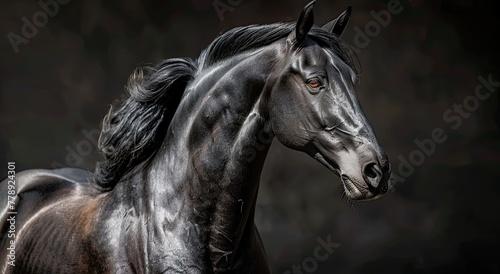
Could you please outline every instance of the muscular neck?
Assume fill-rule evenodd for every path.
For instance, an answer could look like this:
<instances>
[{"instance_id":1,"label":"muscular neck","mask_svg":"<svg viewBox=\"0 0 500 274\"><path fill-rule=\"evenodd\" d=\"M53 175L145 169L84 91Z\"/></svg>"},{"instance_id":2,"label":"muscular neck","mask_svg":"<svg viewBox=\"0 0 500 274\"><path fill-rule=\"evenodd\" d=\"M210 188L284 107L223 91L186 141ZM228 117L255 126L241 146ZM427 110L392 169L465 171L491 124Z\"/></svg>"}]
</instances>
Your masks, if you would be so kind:
<instances>
[{"instance_id":1,"label":"muscular neck","mask_svg":"<svg viewBox=\"0 0 500 274\"><path fill-rule=\"evenodd\" d=\"M273 137L266 115L267 80L264 76L274 67L268 60L273 60L276 53L269 49L242 55L211 69L206 74L188 86L183 100L171 124L164 146L150 166L148 174L149 185L148 190L152 198L148 205L161 225L158 229L175 230L180 222L186 223L193 228L192 242L186 244L204 247L209 246L207 255L216 270L229 269L238 255L237 249L244 243L243 237L253 232L253 217L260 176L264 161ZM252 62L252 67L245 63Z\"/></svg>"}]
</instances>

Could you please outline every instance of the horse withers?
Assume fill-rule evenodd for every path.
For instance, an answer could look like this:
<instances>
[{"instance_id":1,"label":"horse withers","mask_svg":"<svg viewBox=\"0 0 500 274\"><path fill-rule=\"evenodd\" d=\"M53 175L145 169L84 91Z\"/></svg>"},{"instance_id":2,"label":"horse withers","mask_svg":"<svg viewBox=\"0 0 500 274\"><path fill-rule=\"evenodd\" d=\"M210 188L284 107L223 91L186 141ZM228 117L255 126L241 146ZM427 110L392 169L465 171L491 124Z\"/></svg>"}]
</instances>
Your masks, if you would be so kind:
<instances>
[{"instance_id":1,"label":"horse withers","mask_svg":"<svg viewBox=\"0 0 500 274\"><path fill-rule=\"evenodd\" d=\"M54 170L29 170L17 174L15 267L6 263L10 241L6 235L8 228L8 201L2 198L0 204L0 268L3 273L270 273L262 242L253 221L261 171L271 142L261 143L262 136L269 140L275 137L287 147L307 153L340 177L346 197L351 200L373 200L387 192L391 178L390 165L361 109L354 91L357 74L350 54L339 38L346 26L351 12L350 7L338 17L322 27L314 26L312 1L303 10L297 22L246 26L233 29L217 37L197 59L177 58L164 60L154 67L139 68L131 77L126 88L129 96L106 115L99 141L99 149L104 157L93 172L70 168ZM0 196L7 192L7 181L0 183Z\"/></svg>"}]
</instances>

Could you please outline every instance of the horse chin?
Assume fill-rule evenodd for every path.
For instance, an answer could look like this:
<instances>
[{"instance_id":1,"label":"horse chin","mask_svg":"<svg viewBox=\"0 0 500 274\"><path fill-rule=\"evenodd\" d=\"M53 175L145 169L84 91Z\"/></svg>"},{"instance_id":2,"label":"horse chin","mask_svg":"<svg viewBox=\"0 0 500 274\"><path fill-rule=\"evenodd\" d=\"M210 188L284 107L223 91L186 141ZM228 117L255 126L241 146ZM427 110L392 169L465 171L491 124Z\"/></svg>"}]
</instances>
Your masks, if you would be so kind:
<instances>
[{"instance_id":1,"label":"horse chin","mask_svg":"<svg viewBox=\"0 0 500 274\"><path fill-rule=\"evenodd\" d=\"M347 176L342 174L341 179L346 197L350 199L350 200L361 201L368 201L375 200L383 196L383 194L375 194L371 192L366 188L368 187L363 187L359 184L361 183L356 183Z\"/></svg>"},{"instance_id":2,"label":"horse chin","mask_svg":"<svg viewBox=\"0 0 500 274\"><path fill-rule=\"evenodd\" d=\"M344 190L345 195L349 200L358 201L369 201L378 199L382 197L388 190L391 186L392 174L388 180L389 181L388 188L381 192L375 193L371 192L365 182L359 182L355 180L343 173L335 162L331 161L326 158L320 153L316 153L313 157L315 159L325 166L331 171L340 177Z\"/></svg>"}]
</instances>

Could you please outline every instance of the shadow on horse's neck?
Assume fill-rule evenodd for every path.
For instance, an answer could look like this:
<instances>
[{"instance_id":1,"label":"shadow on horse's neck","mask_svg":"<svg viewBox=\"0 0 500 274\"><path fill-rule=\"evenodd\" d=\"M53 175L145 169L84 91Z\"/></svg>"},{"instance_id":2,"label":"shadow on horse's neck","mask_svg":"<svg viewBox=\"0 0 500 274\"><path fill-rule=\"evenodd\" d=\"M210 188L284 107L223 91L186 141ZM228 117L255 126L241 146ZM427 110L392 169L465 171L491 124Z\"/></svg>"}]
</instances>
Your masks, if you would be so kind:
<instances>
[{"instance_id":1,"label":"shadow on horse's neck","mask_svg":"<svg viewBox=\"0 0 500 274\"><path fill-rule=\"evenodd\" d=\"M270 73L274 66L272 60L276 59L277 49L265 48L237 56L198 73L193 81L187 88L183 99L170 125L164 144L149 166L146 177L150 195L156 206L160 206L174 218L179 218L196 225L210 249L210 257L213 263L226 263L227 255L239 248L243 235L254 234L254 212L261 172L273 136L266 116L268 88L266 84Z\"/></svg>"}]
</instances>

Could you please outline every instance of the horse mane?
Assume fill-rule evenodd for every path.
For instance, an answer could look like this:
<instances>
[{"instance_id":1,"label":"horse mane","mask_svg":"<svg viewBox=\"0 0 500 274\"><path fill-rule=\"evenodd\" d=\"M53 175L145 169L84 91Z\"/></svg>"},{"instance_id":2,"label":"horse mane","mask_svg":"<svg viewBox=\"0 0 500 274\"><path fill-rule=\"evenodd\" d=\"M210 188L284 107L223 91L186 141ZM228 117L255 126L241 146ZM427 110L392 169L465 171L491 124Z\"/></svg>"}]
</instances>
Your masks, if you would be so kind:
<instances>
[{"instance_id":1,"label":"horse mane","mask_svg":"<svg viewBox=\"0 0 500 274\"><path fill-rule=\"evenodd\" d=\"M111 189L126 175L146 164L151 160L161 146L170 123L179 105L187 84L194 78L196 73L226 59L249 50L260 48L287 37L295 27L295 23L276 23L265 25L250 25L232 29L218 36L202 53L196 61L186 58L177 58L165 60L154 67L139 68L133 72L125 89L129 96L118 105L116 109L112 106L103 120L101 133L98 143L98 149L104 157L103 161L97 163L94 172L94 182L101 190L106 191ZM351 58L351 53L336 35L317 27L313 27L309 32L309 36L322 46L331 49L339 58L356 71Z\"/></svg>"},{"instance_id":2,"label":"horse mane","mask_svg":"<svg viewBox=\"0 0 500 274\"><path fill-rule=\"evenodd\" d=\"M200 56L198 60L199 66L199 70L202 70L226 59L249 50L257 49L266 46L286 37L295 30L296 22L280 22L276 23L263 25L256 24L234 28L218 36L204 51ZM357 73L357 68L353 61L354 53L338 36L327 31L319 27L315 26L309 31L308 36L317 42L320 46L331 50L344 62Z\"/></svg>"},{"instance_id":3,"label":"horse mane","mask_svg":"<svg viewBox=\"0 0 500 274\"><path fill-rule=\"evenodd\" d=\"M94 181L100 189L107 190L112 189L122 177L139 166L152 158L161 145L171 120L175 113L180 102L186 86L194 77L196 67L194 61L187 58L166 59L155 67L149 67L139 68L130 76L129 81L125 89L129 96L114 110L113 105L103 120L101 133L98 143L98 148L105 161L97 162L94 173Z\"/></svg>"}]
</instances>

